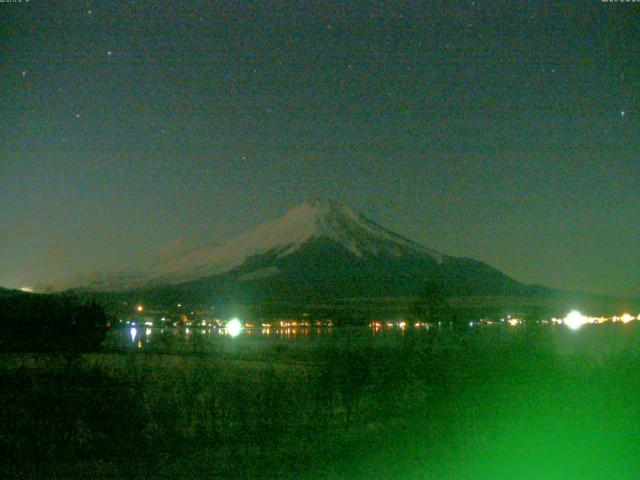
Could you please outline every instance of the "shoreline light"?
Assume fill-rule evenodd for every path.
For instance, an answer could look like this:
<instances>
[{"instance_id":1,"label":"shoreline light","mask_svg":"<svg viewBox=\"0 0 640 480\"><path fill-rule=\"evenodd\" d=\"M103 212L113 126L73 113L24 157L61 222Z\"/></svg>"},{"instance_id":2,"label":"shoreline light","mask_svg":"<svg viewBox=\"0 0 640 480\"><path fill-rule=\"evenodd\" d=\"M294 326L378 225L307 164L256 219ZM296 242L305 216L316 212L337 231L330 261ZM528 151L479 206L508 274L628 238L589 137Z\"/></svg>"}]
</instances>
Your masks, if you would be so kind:
<instances>
[{"instance_id":1,"label":"shoreline light","mask_svg":"<svg viewBox=\"0 0 640 480\"><path fill-rule=\"evenodd\" d=\"M620 319L622 323L628 323L634 320L634 317L628 313L624 313L621 317Z\"/></svg>"},{"instance_id":2,"label":"shoreline light","mask_svg":"<svg viewBox=\"0 0 640 480\"><path fill-rule=\"evenodd\" d=\"M581 314L579 311L573 310L564 318L563 322L566 326L572 330L576 330L580 328L585 324L589 323L589 318Z\"/></svg>"},{"instance_id":3,"label":"shoreline light","mask_svg":"<svg viewBox=\"0 0 640 480\"><path fill-rule=\"evenodd\" d=\"M235 337L239 335L241 333L242 329L242 325L240 321L236 318L233 318L227 322L226 327L227 332L231 337Z\"/></svg>"}]
</instances>

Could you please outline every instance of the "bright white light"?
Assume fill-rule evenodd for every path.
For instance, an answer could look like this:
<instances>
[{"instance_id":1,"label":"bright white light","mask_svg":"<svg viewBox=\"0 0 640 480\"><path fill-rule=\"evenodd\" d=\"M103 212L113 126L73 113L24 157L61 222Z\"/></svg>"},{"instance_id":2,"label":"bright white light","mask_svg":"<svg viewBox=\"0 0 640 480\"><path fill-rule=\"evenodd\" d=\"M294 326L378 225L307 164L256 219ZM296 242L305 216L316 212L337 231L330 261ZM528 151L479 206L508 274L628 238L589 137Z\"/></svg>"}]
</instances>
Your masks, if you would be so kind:
<instances>
[{"instance_id":1,"label":"bright white light","mask_svg":"<svg viewBox=\"0 0 640 480\"><path fill-rule=\"evenodd\" d=\"M152 330L150 328L146 328L145 333L145 335L149 336L150 334L151 336Z\"/></svg>"},{"instance_id":2,"label":"bright white light","mask_svg":"<svg viewBox=\"0 0 640 480\"><path fill-rule=\"evenodd\" d=\"M564 318L563 323L573 330L577 330L585 324L589 322L589 318L583 315L579 311L572 311Z\"/></svg>"},{"instance_id":3,"label":"bright white light","mask_svg":"<svg viewBox=\"0 0 640 480\"><path fill-rule=\"evenodd\" d=\"M131 327L130 329L130 333L132 341L133 342L134 342L137 335L137 329L135 327Z\"/></svg>"},{"instance_id":4,"label":"bright white light","mask_svg":"<svg viewBox=\"0 0 640 480\"><path fill-rule=\"evenodd\" d=\"M28 292L29 293L33 292L33 288L32 287L24 286L20 288L20 291L24 292Z\"/></svg>"},{"instance_id":5,"label":"bright white light","mask_svg":"<svg viewBox=\"0 0 640 480\"><path fill-rule=\"evenodd\" d=\"M634 317L628 313L626 313L622 315L621 320L623 323L627 323L635 319L634 318Z\"/></svg>"},{"instance_id":6,"label":"bright white light","mask_svg":"<svg viewBox=\"0 0 640 480\"><path fill-rule=\"evenodd\" d=\"M227 322L226 327L227 332L231 337L235 337L237 336L241 333L242 329L242 325L240 321L236 318L234 318Z\"/></svg>"}]
</instances>

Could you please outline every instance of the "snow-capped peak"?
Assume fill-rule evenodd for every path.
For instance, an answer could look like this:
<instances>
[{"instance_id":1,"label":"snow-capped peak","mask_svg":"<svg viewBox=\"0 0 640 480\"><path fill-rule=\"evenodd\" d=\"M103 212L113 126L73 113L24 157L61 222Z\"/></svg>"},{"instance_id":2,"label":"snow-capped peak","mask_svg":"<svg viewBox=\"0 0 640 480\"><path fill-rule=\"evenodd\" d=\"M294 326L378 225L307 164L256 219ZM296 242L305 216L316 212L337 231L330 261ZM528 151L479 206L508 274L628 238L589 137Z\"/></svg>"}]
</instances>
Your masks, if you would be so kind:
<instances>
[{"instance_id":1,"label":"snow-capped peak","mask_svg":"<svg viewBox=\"0 0 640 480\"><path fill-rule=\"evenodd\" d=\"M347 205L336 200L316 199L306 201L274 220L262 224L236 237L222 243L206 245L173 258L145 271L129 271L107 272L77 276L64 285L68 288L89 288L95 290L122 290L154 285L175 284L228 272L244 264L249 258L267 254L283 257L297 251L313 241L327 241L341 245L356 257L381 257L426 256L438 262L442 261L443 256L384 228L354 211ZM261 278L278 274L278 267L274 264L269 264L256 271L244 271L240 279Z\"/></svg>"},{"instance_id":2,"label":"snow-capped peak","mask_svg":"<svg viewBox=\"0 0 640 480\"><path fill-rule=\"evenodd\" d=\"M162 283L177 283L226 272L243 264L247 258L267 253L273 253L282 256L292 253L311 240L328 240L339 243L357 256L379 256L428 255L439 261L441 256L437 253L391 232L355 212L346 204L332 200L319 199L307 201L290 210L281 217L258 226L222 244L200 248L151 270L149 280Z\"/></svg>"}]
</instances>

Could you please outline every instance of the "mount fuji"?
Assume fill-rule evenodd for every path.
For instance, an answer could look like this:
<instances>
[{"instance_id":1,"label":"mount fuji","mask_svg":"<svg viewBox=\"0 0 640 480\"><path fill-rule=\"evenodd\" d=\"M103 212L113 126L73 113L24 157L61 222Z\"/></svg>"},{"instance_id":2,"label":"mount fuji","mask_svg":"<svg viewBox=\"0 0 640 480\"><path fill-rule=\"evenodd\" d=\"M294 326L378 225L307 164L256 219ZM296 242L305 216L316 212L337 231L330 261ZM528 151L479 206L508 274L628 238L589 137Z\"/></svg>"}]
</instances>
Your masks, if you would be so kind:
<instances>
[{"instance_id":1,"label":"mount fuji","mask_svg":"<svg viewBox=\"0 0 640 480\"><path fill-rule=\"evenodd\" d=\"M340 202L329 200L310 200L292 209L280 218L263 224L223 244L199 248L149 271L148 281L158 284L174 284L228 272L235 268L259 263L259 257L267 256L273 260L268 266L250 272L244 267L243 279L258 278L277 274L277 268L283 259L306 250L317 242L332 244L356 260L390 258L423 257L436 262L442 262L442 255L396 234L378 225Z\"/></svg>"},{"instance_id":2,"label":"mount fuji","mask_svg":"<svg viewBox=\"0 0 640 480\"><path fill-rule=\"evenodd\" d=\"M338 298L407 297L417 295L428 282L437 281L448 295L529 295L538 293L544 288L522 284L484 263L470 259L449 256L428 248L392 232L353 210L344 203L331 200L311 200L298 205L279 218L262 224L224 243L199 248L143 272L110 273L83 279L83 284L78 287L95 291L114 291L163 292L164 296L174 293L200 299L217 297L279 300L298 299L333 300Z\"/></svg>"}]
</instances>

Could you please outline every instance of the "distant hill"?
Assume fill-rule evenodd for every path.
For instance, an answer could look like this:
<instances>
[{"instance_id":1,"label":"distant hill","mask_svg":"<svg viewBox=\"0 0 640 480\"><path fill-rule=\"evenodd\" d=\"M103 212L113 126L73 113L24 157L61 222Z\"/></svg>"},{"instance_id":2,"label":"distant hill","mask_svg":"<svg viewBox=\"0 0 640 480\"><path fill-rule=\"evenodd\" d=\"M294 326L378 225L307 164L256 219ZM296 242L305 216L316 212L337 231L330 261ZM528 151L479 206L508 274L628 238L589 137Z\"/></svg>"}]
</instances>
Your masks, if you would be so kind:
<instances>
[{"instance_id":1,"label":"distant hill","mask_svg":"<svg viewBox=\"0 0 640 480\"><path fill-rule=\"evenodd\" d=\"M15 296L23 296L30 295L28 294L30 293L15 289L9 289L1 287L0 288L0 297Z\"/></svg>"}]
</instances>

